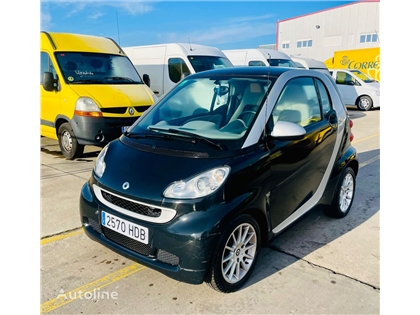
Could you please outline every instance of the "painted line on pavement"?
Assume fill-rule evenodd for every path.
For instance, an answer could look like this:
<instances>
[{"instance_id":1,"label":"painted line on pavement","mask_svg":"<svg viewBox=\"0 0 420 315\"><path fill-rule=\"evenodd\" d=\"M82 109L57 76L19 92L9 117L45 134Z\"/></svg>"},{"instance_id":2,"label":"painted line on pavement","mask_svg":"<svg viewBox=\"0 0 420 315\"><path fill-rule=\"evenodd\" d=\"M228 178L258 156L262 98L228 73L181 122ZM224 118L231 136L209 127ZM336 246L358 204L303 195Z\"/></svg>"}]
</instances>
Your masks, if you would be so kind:
<instances>
[{"instance_id":1,"label":"painted line on pavement","mask_svg":"<svg viewBox=\"0 0 420 315\"><path fill-rule=\"evenodd\" d=\"M41 239L40 244L41 246L46 244L64 239L70 237L78 235L83 233L83 229L80 227L75 230L71 230L73 231L63 233L49 237L48 237Z\"/></svg>"}]
</instances>

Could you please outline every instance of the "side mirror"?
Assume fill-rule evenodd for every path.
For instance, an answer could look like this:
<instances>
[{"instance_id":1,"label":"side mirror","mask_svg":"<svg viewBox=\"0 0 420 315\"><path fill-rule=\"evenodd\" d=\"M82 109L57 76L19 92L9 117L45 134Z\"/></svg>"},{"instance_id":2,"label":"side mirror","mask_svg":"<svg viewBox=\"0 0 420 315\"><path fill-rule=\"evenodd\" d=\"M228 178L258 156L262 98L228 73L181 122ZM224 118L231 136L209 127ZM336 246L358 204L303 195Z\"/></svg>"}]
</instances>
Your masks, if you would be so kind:
<instances>
[{"instance_id":1,"label":"side mirror","mask_svg":"<svg viewBox=\"0 0 420 315\"><path fill-rule=\"evenodd\" d=\"M55 80L54 77L54 76L52 72L44 72L43 75L43 88L47 91L53 91L56 89L55 85L57 82L56 78Z\"/></svg>"},{"instance_id":2,"label":"side mirror","mask_svg":"<svg viewBox=\"0 0 420 315\"><path fill-rule=\"evenodd\" d=\"M143 74L143 80L145 84L149 87L150 87L150 78L148 74Z\"/></svg>"},{"instance_id":3,"label":"side mirror","mask_svg":"<svg viewBox=\"0 0 420 315\"><path fill-rule=\"evenodd\" d=\"M281 140L298 140L303 139L306 134L306 130L301 126L295 123L286 121L277 121L275 125L271 134L271 136L275 138L279 138Z\"/></svg>"}]
</instances>

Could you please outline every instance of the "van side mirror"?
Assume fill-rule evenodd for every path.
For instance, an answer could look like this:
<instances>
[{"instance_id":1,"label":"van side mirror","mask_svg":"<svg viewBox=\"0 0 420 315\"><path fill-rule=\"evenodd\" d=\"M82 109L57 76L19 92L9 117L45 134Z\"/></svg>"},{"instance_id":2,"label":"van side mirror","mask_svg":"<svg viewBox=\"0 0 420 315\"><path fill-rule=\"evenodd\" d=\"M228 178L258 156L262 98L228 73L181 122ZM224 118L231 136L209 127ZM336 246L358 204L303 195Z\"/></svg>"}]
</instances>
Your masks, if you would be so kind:
<instances>
[{"instance_id":1,"label":"van side mirror","mask_svg":"<svg viewBox=\"0 0 420 315\"><path fill-rule=\"evenodd\" d=\"M145 84L149 87L150 87L150 78L148 74L143 74L143 80Z\"/></svg>"},{"instance_id":2,"label":"van side mirror","mask_svg":"<svg viewBox=\"0 0 420 315\"><path fill-rule=\"evenodd\" d=\"M57 84L57 80L53 78L55 77L54 76L52 72L44 72L43 74L43 78L42 82L43 88L47 91L54 91L56 88L55 84Z\"/></svg>"}]
</instances>

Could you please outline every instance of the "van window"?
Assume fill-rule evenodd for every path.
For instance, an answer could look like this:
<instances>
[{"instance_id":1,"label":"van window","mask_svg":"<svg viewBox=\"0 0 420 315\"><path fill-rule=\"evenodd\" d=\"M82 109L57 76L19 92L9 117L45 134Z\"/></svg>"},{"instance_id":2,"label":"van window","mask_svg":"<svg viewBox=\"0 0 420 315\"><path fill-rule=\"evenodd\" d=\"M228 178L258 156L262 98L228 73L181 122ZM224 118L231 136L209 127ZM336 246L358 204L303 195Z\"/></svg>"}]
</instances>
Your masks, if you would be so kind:
<instances>
[{"instance_id":1,"label":"van window","mask_svg":"<svg viewBox=\"0 0 420 315\"><path fill-rule=\"evenodd\" d=\"M284 59L269 59L267 60L270 65L270 66L287 67L298 67L292 60Z\"/></svg>"},{"instance_id":2,"label":"van window","mask_svg":"<svg viewBox=\"0 0 420 315\"><path fill-rule=\"evenodd\" d=\"M261 61L249 61L248 66L265 66L265 64Z\"/></svg>"},{"instance_id":3,"label":"van window","mask_svg":"<svg viewBox=\"0 0 420 315\"><path fill-rule=\"evenodd\" d=\"M101 53L63 52L59 52L55 54L60 68L67 83L74 84L130 84L138 84L143 83L139 75L130 61L127 57L118 55L113 55Z\"/></svg>"},{"instance_id":4,"label":"van window","mask_svg":"<svg viewBox=\"0 0 420 315\"><path fill-rule=\"evenodd\" d=\"M183 73L185 77L191 73L185 61L181 58L170 58L168 61L168 65L169 75L170 79L175 83L179 82Z\"/></svg>"},{"instance_id":5,"label":"van window","mask_svg":"<svg viewBox=\"0 0 420 315\"><path fill-rule=\"evenodd\" d=\"M336 82L336 84L343 85L361 85L353 76L345 72L339 71L337 71Z\"/></svg>"},{"instance_id":6,"label":"van window","mask_svg":"<svg viewBox=\"0 0 420 315\"><path fill-rule=\"evenodd\" d=\"M49 53L43 52L41 52L40 59L41 57L40 63L41 67L40 68L40 82L42 85L43 81L43 73L46 72L52 72L54 76L54 78L57 78L56 72L51 59L48 54Z\"/></svg>"},{"instance_id":7,"label":"van window","mask_svg":"<svg viewBox=\"0 0 420 315\"><path fill-rule=\"evenodd\" d=\"M203 71L214 69L230 67L234 67L233 66L229 59L221 57L211 56L188 56L188 58L190 62L196 73Z\"/></svg>"}]
</instances>

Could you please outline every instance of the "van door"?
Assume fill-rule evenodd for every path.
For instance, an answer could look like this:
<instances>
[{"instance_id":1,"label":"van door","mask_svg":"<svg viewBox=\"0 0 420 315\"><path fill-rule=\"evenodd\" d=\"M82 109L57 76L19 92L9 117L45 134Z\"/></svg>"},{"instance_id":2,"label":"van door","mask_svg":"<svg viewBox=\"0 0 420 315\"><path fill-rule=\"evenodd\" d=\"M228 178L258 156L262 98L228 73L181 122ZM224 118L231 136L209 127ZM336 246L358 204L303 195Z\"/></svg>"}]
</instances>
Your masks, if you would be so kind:
<instances>
[{"instance_id":1,"label":"van door","mask_svg":"<svg viewBox=\"0 0 420 315\"><path fill-rule=\"evenodd\" d=\"M342 95L344 101L346 105L355 105L358 94L357 87L361 86L360 85L360 84L356 78L350 74L344 71L337 71L336 74L335 79L336 77L336 83Z\"/></svg>"},{"instance_id":2,"label":"van door","mask_svg":"<svg viewBox=\"0 0 420 315\"><path fill-rule=\"evenodd\" d=\"M40 103L41 135L46 136L56 139L55 120L57 116L60 111L60 92L56 90L50 91L46 91L43 86L43 76L44 72L52 72L54 77L54 78L58 79L57 73L55 68L49 55L47 52L40 52L41 56L40 61L41 61L40 74Z\"/></svg>"}]
</instances>

